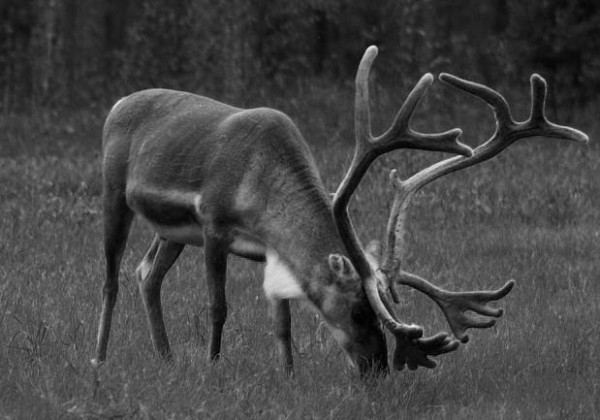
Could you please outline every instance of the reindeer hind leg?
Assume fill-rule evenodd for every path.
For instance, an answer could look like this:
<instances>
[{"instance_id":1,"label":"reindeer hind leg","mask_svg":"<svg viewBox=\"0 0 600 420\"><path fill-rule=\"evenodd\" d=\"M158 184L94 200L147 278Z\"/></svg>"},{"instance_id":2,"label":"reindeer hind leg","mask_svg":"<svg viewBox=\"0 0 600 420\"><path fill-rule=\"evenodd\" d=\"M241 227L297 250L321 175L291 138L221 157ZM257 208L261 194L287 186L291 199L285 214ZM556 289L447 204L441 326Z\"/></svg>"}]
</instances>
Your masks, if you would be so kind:
<instances>
[{"instance_id":1,"label":"reindeer hind leg","mask_svg":"<svg viewBox=\"0 0 600 420\"><path fill-rule=\"evenodd\" d=\"M144 305L150 330L150 333L154 348L161 358L168 360L172 360L172 354L164 322L161 301L161 288L164 277L182 252L185 245L178 243L166 240L156 235L147 253L138 267L136 271L139 291Z\"/></svg>"},{"instance_id":2,"label":"reindeer hind leg","mask_svg":"<svg viewBox=\"0 0 600 420\"><path fill-rule=\"evenodd\" d=\"M286 375L289 376L293 375L293 359L292 350L291 327L291 317L289 301L288 299L282 299L280 300L273 300L270 302L271 310L271 314L273 321L278 351L281 365Z\"/></svg>"},{"instance_id":3,"label":"reindeer hind leg","mask_svg":"<svg viewBox=\"0 0 600 420\"><path fill-rule=\"evenodd\" d=\"M112 316L118 293L118 278L120 266L134 215L127 205L123 196L117 192L113 194L105 194L103 200L104 222L104 246L106 262L106 276L103 291L103 302L98 331L96 349L96 355L92 362L95 367L105 362L111 325Z\"/></svg>"}]
</instances>

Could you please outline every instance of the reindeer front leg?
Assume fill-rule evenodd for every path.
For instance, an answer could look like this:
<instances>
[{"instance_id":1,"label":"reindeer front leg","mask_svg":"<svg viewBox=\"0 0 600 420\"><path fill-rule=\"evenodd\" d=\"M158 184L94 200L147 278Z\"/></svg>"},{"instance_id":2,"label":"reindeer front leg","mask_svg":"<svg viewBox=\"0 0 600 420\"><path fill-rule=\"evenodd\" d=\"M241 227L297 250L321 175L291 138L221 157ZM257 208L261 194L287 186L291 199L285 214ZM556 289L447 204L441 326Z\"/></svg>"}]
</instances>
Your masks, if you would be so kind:
<instances>
[{"instance_id":1,"label":"reindeer front leg","mask_svg":"<svg viewBox=\"0 0 600 420\"><path fill-rule=\"evenodd\" d=\"M184 245L160 238L156 235L147 253L138 267L136 274L138 282L138 287L144 306L146 313L152 341L156 351L160 356L166 360L172 360L172 354L164 323L161 300L161 288L163 280L166 274L178 258L184 247Z\"/></svg>"},{"instance_id":2,"label":"reindeer front leg","mask_svg":"<svg viewBox=\"0 0 600 420\"><path fill-rule=\"evenodd\" d=\"M209 297L209 303L211 323L211 333L208 351L208 360L219 360L221 353L221 343L223 327L227 316L227 306L226 302L225 289L227 266L227 256L229 251L229 245L225 238L226 236L218 233L207 226L204 237L205 245L205 261L206 275Z\"/></svg>"},{"instance_id":3,"label":"reindeer front leg","mask_svg":"<svg viewBox=\"0 0 600 420\"><path fill-rule=\"evenodd\" d=\"M270 299L271 316L273 320L274 331L281 365L285 374L289 376L293 374L293 359L292 352L291 329L291 317L289 301L288 299Z\"/></svg>"}]
</instances>

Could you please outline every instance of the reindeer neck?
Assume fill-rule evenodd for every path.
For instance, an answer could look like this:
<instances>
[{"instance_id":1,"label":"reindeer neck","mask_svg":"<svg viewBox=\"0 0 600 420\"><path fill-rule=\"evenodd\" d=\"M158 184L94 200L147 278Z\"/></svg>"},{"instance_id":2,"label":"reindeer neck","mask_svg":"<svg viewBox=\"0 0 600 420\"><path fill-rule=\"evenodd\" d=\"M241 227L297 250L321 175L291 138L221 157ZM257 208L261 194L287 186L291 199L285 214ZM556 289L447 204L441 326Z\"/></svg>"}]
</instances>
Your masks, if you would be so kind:
<instances>
[{"instance_id":1,"label":"reindeer neck","mask_svg":"<svg viewBox=\"0 0 600 420\"><path fill-rule=\"evenodd\" d=\"M268 204L274 215L268 229L268 242L299 280L311 280L319 270L327 264L328 256L333 253L345 253L341 240L334 222L330 204L326 194L318 185L314 188L308 188L302 191L289 191L284 194L278 195L278 199Z\"/></svg>"}]
</instances>

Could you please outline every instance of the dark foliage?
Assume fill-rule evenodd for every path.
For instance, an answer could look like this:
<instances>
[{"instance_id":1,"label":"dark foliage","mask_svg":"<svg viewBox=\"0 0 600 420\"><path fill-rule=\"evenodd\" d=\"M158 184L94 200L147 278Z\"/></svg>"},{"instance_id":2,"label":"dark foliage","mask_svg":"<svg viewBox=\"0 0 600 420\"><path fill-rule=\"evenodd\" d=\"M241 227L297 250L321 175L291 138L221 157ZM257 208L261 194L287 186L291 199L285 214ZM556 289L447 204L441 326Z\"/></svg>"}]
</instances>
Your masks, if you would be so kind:
<instances>
[{"instance_id":1,"label":"dark foliage","mask_svg":"<svg viewBox=\"0 0 600 420\"><path fill-rule=\"evenodd\" d=\"M467 0L457 3L450 0L384 0L378 1L268 0L248 1L180 0L4 0L0 7L0 84L2 109L10 111L41 105L69 107L112 103L116 97L141 88L161 86L195 91L243 104L270 92L280 93L319 82L346 83L352 79L360 56L368 44L377 44L382 51L377 67L377 80L385 86L410 84L424 71L449 71L499 87L520 83L533 71L542 73L561 96L556 98L561 107L570 109L594 101L600 84L600 4L595 0L565 0L526 2L515 0L487 1Z\"/></svg>"}]
</instances>

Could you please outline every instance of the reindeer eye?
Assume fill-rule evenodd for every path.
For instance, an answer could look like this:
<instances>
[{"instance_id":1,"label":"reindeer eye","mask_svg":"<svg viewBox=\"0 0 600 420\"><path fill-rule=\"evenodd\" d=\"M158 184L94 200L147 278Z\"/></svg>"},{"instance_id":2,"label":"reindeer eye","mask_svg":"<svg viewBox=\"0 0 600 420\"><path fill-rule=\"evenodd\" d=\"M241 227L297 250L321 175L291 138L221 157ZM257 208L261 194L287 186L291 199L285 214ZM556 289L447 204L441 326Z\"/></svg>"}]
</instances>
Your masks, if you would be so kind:
<instances>
[{"instance_id":1,"label":"reindeer eye","mask_svg":"<svg viewBox=\"0 0 600 420\"><path fill-rule=\"evenodd\" d=\"M365 324L369 317L368 314L363 305L355 305L351 312L351 317L353 321L359 324Z\"/></svg>"}]
</instances>

